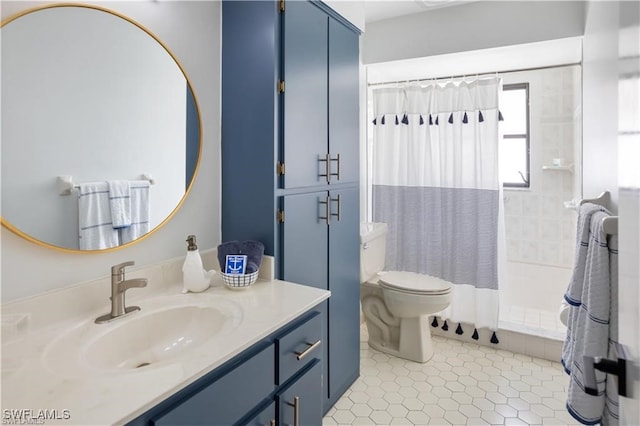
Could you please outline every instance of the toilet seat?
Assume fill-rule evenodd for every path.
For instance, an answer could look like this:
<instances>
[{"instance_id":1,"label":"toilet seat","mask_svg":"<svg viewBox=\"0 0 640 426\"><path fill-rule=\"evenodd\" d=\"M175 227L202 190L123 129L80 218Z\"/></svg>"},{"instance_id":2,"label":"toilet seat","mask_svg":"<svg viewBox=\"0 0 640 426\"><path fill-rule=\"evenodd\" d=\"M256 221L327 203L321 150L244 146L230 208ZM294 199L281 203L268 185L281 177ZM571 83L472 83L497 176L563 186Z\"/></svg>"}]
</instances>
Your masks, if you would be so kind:
<instances>
[{"instance_id":1,"label":"toilet seat","mask_svg":"<svg viewBox=\"0 0 640 426\"><path fill-rule=\"evenodd\" d=\"M390 271L379 276L379 282L380 287L405 293L420 295L445 295L451 293L451 283L439 278L417 273L402 271Z\"/></svg>"}]
</instances>

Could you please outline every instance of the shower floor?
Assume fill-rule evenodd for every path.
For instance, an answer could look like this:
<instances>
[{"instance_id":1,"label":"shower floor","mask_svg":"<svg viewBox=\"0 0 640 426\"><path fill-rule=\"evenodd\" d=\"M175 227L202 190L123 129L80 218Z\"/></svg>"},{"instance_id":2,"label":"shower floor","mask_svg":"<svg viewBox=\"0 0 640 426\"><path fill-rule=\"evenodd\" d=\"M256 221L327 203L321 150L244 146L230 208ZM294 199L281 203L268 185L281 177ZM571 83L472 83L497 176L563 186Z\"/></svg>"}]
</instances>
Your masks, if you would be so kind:
<instances>
[{"instance_id":1,"label":"shower floor","mask_svg":"<svg viewBox=\"0 0 640 426\"><path fill-rule=\"evenodd\" d=\"M499 329L512 331L560 340L564 340L566 333L566 327L560 322L558 310L554 312L514 305L500 305Z\"/></svg>"},{"instance_id":2,"label":"shower floor","mask_svg":"<svg viewBox=\"0 0 640 426\"><path fill-rule=\"evenodd\" d=\"M571 276L572 268L552 266L511 261L507 262L506 277L506 285L501 287L499 321L499 328L517 332L560 340L564 340L566 333L566 327L560 322L559 311L562 300Z\"/></svg>"}]
</instances>

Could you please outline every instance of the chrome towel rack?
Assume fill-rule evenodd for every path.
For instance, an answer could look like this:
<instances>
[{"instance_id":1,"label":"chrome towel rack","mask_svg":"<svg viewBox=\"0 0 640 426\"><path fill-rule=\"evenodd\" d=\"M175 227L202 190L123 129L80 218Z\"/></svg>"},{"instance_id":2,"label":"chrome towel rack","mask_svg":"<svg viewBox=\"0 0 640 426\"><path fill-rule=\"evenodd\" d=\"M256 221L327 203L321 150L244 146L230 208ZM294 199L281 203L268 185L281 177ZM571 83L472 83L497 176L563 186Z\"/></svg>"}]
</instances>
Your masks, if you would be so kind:
<instances>
[{"instance_id":1,"label":"chrome towel rack","mask_svg":"<svg viewBox=\"0 0 640 426\"><path fill-rule=\"evenodd\" d=\"M75 184L71 175L62 175L57 177L57 188L60 195L70 195L73 188L74 189L79 189L79 185ZM143 173L140 178L141 180L145 180L149 181L150 185L154 185L155 181L151 174L147 173Z\"/></svg>"},{"instance_id":2,"label":"chrome towel rack","mask_svg":"<svg viewBox=\"0 0 640 426\"><path fill-rule=\"evenodd\" d=\"M618 216L610 216L602 219L602 225L603 229L607 234L612 235L618 235ZM597 198L591 199L582 199L579 204L580 206L586 203L590 203L600 205L606 208L610 205L611 200L611 196L609 191L603 191Z\"/></svg>"}]
</instances>

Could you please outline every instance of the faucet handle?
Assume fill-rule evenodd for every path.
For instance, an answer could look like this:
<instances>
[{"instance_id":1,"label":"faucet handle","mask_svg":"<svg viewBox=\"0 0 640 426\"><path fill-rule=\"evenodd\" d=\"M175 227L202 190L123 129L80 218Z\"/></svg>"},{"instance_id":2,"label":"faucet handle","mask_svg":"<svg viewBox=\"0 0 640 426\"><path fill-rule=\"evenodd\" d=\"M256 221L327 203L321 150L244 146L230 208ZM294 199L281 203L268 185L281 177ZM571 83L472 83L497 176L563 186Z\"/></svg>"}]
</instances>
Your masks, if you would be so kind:
<instances>
[{"instance_id":1,"label":"faucet handle","mask_svg":"<svg viewBox=\"0 0 640 426\"><path fill-rule=\"evenodd\" d=\"M115 265L111 267L111 275L114 276L119 276L123 274L124 274L124 268L128 266L132 266L136 263L133 261L127 261L122 263Z\"/></svg>"}]
</instances>

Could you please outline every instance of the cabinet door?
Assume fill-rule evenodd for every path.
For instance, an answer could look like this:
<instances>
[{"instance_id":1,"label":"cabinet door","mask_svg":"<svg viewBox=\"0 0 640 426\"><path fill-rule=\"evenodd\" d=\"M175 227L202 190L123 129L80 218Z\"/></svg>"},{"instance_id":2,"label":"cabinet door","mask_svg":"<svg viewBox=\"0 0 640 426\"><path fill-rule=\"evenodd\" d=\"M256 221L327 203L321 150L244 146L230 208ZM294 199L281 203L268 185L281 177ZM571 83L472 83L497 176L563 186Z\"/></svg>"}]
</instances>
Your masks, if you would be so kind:
<instances>
[{"instance_id":1,"label":"cabinet door","mask_svg":"<svg viewBox=\"0 0 640 426\"><path fill-rule=\"evenodd\" d=\"M286 425L297 426L300 425L307 426L322 425L322 399L321 362L317 359L311 367L287 388L276 397L279 409L279 425Z\"/></svg>"},{"instance_id":2,"label":"cabinet door","mask_svg":"<svg viewBox=\"0 0 640 426\"><path fill-rule=\"evenodd\" d=\"M284 188L311 186L326 182L326 178L318 176L325 168L324 163L317 160L326 158L327 150L327 108L327 46L328 18L326 14L308 1L292 1L286 3L286 10L283 15L283 78L285 82L283 101L284 129L283 154L280 160L285 162Z\"/></svg>"},{"instance_id":3,"label":"cabinet door","mask_svg":"<svg viewBox=\"0 0 640 426\"><path fill-rule=\"evenodd\" d=\"M328 275L327 266L328 236L326 217L328 196L326 191L284 196L282 202L285 218L281 228L282 255L280 260L282 273L280 277L284 280L327 290L327 279Z\"/></svg>"},{"instance_id":4,"label":"cabinet door","mask_svg":"<svg viewBox=\"0 0 640 426\"><path fill-rule=\"evenodd\" d=\"M332 18L329 18L329 150L331 158L331 182L358 182L359 176L359 36ZM339 162L336 160L340 154Z\"/></svg>"},{"instance_id":5,"label":"cabinet door","mask_svg":"<svg viewBox=\"0 0 640 426\"><path fill-rule=\"evenodd\" d=\"M329 375L328 386L329 403L333 404L336 400L357 377L359 373L359 275L360 271L359 232L359 200L357 188L330 191L331 205L331 220L329 228L329 288L331 295L329 302L329 327L328 334L329 346L328 367Z\"/></svg>"}]
</instances>

